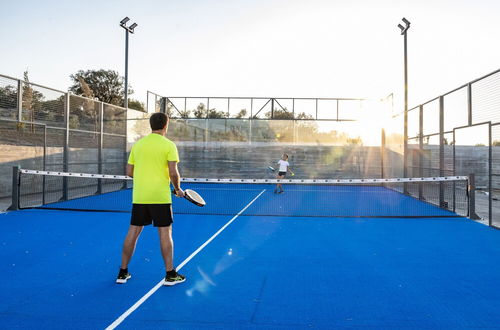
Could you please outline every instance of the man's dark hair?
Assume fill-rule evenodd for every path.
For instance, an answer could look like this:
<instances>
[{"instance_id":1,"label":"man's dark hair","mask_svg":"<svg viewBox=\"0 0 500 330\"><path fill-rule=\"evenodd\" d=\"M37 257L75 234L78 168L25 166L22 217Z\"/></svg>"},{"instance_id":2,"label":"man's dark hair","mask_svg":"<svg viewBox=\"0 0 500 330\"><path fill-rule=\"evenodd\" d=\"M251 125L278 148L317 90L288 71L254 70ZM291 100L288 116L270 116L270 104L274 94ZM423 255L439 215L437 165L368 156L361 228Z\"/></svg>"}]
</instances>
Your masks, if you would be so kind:
<instances>
[{"instance_id":1,"label":"man's dark hair","mask_svg":"<svg viewBox=\"0 0 500 330\"><path fill-rule=\"evenodd\" d=\"M152 130L159 130L163 129L166 125L168 120L168 117L163 113L154 113L150 118L150 125Z\"/></svg>"}]
</instances>

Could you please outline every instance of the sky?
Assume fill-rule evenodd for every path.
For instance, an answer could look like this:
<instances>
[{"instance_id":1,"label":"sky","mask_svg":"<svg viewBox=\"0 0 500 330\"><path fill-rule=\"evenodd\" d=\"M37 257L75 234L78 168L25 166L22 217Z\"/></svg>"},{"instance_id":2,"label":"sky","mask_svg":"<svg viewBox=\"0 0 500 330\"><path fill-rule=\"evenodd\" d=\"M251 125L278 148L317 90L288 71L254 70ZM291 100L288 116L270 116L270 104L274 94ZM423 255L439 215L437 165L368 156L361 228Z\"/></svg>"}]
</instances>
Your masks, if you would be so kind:
<instances>
[{"instance_id":1,"label":"sky","mask_svg":"<svg viewBox=\"0 0 500 330\"><path fill-rule=\"evenodd\" d=\"M486 0L421 0L417 1L393 0L364 1L316 0L303 1L265 0L103 1L14 1L0 0L0 39L3 44L0 63L0 74L21 78L24 70L29 71L31 81L66 91L70 84L69 75L81 69L112 69L124 75L124 51L125 33L118 23L126 15L139 25L130 40L129 81L136 93L131 96L145 102L147 89L165 96L250 96L273 97L332 97L381 98L394 92L396 107L401 107L403 92L403 39L397 26L403 16L412 22L408 35L409 69L409 104L413 106L499 68L500 46L498 42L500 1Z\"/></svg>"}]
</instances>

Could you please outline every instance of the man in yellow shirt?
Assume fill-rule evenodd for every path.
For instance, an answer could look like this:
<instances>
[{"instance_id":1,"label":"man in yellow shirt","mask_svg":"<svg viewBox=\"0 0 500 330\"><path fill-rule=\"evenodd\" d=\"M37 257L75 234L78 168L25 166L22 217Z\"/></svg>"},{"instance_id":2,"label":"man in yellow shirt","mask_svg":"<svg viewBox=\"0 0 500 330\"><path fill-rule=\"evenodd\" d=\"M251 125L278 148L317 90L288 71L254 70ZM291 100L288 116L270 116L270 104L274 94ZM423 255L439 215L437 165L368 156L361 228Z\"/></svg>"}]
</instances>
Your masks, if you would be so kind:
<instances>
[{"instance_id":1,"label":"man in yellow shirt","mask_svg":"<svg viewBox=\"0 0 500 330\"><path fill-rule=\"evenodd\" d=\"M115 282L122 284L132 277L128 270L128 265L134 252L136 244L143 227L152 223L158 230L162 255L165 263L166 273L164 285L174 285L185 281L185 276L177 273L173 264L173 250L172 227L173 220L170 181L174 187L177 197L183 197L184 193L180 186L180 176L177 166L179 159L176 145L170 140L165 137L168 127L168 117L162 113L155 113L150 118L152 133L142 138L134 144L130 153L127 166L127 175L133 178L133 194L131 223L123 245L121 268Z\"/></svg>"}]
</instances>

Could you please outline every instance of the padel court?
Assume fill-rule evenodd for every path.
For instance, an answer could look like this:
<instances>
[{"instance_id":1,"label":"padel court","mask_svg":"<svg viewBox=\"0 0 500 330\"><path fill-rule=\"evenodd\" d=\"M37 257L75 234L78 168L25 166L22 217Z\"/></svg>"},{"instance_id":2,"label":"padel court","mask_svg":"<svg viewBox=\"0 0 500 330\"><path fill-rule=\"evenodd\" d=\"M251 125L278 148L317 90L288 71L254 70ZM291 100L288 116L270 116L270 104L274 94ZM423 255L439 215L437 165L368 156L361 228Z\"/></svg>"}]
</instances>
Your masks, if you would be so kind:
<instances>
[{"instance_id":1,"label":"padel court","mask_svg":"<svg viewBox=\"0 0 500 330\"><path fill-rule=\"evenodd\" d=\"M102 329L106 328L135 329L303 329L307 328L378 329L500 329L500 231L458 215L459 202L455 211L443 209L384 187L348 186L284 185L284 194L273 194L273 184L234 185L189 183L183 185L197 190L207 201L206 209L195 209L184 200L174 199L174 222L175 263L187 278L186 282L170 288L159 285L165 274L156 229L150 226L144 229L129 269L133 277L124 285L114 284L120 262L122 243L128 228L130 215L120 205L130 204L130 189L50 204L51 209L27 209L1 214L0 252L1 292L0 327L4 329L23 328L52 329ZM94 205L95 211L83 210L83 204ZM446 198L459 200L455 194Z\"/></svg>"}]
</instances>

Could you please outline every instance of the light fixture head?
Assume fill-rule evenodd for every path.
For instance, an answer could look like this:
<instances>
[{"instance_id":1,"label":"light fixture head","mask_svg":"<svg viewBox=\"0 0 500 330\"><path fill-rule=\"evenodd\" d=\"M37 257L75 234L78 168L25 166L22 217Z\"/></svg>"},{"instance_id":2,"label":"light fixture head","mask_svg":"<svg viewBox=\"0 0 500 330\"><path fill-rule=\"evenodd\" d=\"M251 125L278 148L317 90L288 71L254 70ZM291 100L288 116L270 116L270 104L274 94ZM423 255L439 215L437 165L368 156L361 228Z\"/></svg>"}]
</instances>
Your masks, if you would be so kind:
<instances>
[{"instance_id":1,"label":"light fixture head","mask_svg":"<svg viewBox=\"0 0 500 330\"><path fill-rule=\"evenodd\" d=\"M407 29L410 25L410 22L405 18L402 18L402 20L406 25Z\"/></svg>"},{"instance_id":2,"label":"light fixture head","mask_svg":"<svg viewBox=\"0 0 500 330\"><path fill-rule=\"evenodd\" d=\"M401 30L402 32L406 29L400 24L398 24L398 26Z\"/></svg>"},{"instance_id":3,"label":"light fixture head","mask_svg":"<svg viewBox=\"0 0 500 330\"><path fill-rule=\"evenodd\" d=\"M126 17L120 21L120 25L124 25L131 19L127 17Z\"/></svg>"},{"instance_id":4,"label":"light fixture head","mask_svg":"<svg viewBox=\"0 0 500 330\"><path fill-rule=\"evenodd\" d=\"M130 32L132 32L133 33L135 28L139 25L137 23L133 23L129 28Z\"/></svg>"}]
</instances>

